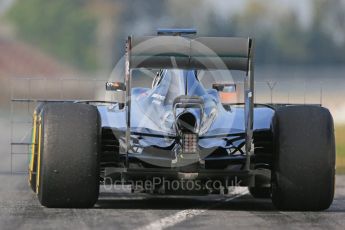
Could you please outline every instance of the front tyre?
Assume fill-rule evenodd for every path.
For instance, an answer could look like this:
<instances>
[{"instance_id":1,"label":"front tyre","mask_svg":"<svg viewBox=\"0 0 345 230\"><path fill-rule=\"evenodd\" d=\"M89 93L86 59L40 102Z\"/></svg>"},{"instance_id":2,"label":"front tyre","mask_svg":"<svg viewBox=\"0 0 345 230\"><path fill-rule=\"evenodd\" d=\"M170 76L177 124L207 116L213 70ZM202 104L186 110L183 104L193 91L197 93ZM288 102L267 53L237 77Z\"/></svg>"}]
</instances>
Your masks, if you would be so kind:
<instances>
[{"instance_id":1,"label":"front tyre","mask_svg":"<svg viewBox=\"0 0 345 230\"><path fill-rule=\"evenodd\" d=\"M34 110L33 116L32 135L32 143L30 147L30 160L28 173L29 175L29 179L28 177L29 184L33 192L36 192L36 187L37 167L37 158L38 146L39 130L38 132L39 124L39 118L41 114L42 109L44 105L44 103L39 103L35 109Z\"/></svg>"},{"instance_id":2,"label":"front tyre","mask_svg":"<svg viewBox=\"0 0 345 230\"><path fill-rule=\"evenodd\" d=\"M39 145L37 171L37 191L39 200L41 204L47 207L78 208L84 208L91 207L97 202L99 191L99 145L101 125L100 116L96 107L91 105L72 103L48 103L43 108L40 119L39 132Z\"/></svg>"}]
</instances>

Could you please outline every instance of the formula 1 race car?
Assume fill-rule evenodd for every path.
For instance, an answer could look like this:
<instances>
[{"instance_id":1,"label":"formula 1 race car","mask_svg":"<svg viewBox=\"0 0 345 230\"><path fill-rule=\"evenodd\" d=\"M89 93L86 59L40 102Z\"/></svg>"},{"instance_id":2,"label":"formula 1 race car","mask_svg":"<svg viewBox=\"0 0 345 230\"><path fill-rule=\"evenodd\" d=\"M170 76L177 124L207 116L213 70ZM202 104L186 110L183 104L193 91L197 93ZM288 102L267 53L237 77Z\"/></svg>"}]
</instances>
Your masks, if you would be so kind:
<instances>
[{"instance_id":1,"label":"formula 1 race car","mask_svg":"<svg viewBox=\"0 0 345 230\"><path fill-rule=\"evenodd\" d=\"M31 157L29 169L29 181L32 188L37 194L41 204L47 207L92 207L98 199L100 184L131 184L132 190L154 194L197 194L226 193L229 186L247 186L254 198L272 198L273 204L280 210L323 210L328 208L333 201L335 173L335 145L333 120L329 111L319 105L270 104L254 104L254 74L253 70L254 44L252 38L218 37L197 37L193 29L160 29L157 36L147 37L127 37L125 60L125 82L106 82L106 90L125 92L125 102L108 101L43 102L38 105L34 111ZM215 82L208 89L199 79L222 74L231 70L244 74L243 103L237 102L232 98L239 98L239 86L230 81ZM152 88L132 87L132 72L138 69L157 71L152 84ZM182 186L171 186L170 181L181 185L192 184L188 189ZM215 181L223 186L213 186ZM147 181L153 182L147 187Z\"/></svg>"}]
</instances>

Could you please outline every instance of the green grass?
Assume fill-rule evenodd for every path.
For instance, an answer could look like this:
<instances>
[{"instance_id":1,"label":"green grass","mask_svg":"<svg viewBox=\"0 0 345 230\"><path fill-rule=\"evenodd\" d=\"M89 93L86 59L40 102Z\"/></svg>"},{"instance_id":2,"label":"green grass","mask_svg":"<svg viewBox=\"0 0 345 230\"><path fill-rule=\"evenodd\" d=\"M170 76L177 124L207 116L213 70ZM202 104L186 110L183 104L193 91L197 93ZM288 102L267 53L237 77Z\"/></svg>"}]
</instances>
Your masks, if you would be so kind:
<instances>
[{"instance_id":1,"label":"green grass","mask_svg":"<svg viewBox=\"0 0 345 230\"><path fill-rule=\"evenodd\" d=\"M345 125L339 125L335 127L336 148L336 159L337 173L345 173Z\"/></svg>"}]
</instances>

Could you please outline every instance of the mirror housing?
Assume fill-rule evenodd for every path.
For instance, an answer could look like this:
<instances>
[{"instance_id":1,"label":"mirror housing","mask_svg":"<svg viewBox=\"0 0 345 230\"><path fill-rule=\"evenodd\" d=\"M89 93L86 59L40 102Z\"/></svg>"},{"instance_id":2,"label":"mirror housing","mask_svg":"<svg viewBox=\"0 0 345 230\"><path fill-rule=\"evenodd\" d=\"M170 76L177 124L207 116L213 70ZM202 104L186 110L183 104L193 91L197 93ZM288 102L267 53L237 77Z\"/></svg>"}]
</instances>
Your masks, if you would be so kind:
<instances>
[{"instance_id":1,"label":"mirror housing","mask_svg":"<svg viewBox=\"0 0 345 230\"><path fill-rule=\"evenodd\" d=\"M106 85L105 86L107 91L126 91L126 87L124 83L120 82L106 82Z\"/></svg>"},{"instance_id":2,"label":"mirror housing","mask_svg":"<svg viewBox=\"0 0 345 230\"><path fill-rule=\"evenodd\" d=\"M214 83L212 86L212 88L218 90L216 91L220 92L236 93L236 84L228 83Z\"/></svg>"},{"instance_id":3,"label":"mirror housing","mask_svg":"<svg viewBox=\"0 0 345 230\"><path fill-rule=\"evenodd\" d=\"M219 94L220 99L222 104L225 104L236 103L237 98L236 91L236 84L230 83L216 83L212 85L212 88L217 90Z\"/></svg>"}]
</instances>

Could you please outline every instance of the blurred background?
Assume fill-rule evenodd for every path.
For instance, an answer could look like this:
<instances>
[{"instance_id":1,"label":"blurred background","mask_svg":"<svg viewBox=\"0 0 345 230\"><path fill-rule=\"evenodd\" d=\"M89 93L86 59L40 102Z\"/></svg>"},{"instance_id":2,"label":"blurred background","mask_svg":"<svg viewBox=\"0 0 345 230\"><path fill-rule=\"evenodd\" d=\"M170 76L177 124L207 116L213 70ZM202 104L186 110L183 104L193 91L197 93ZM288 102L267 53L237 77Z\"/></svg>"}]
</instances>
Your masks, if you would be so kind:
<instances>
[{"instance_id":1,"label":"blurred background","mask_svg":"<svg viewBox=\"0 0 345 230\"><path fill-rule=\"evenodd\" d=\"M261 1L257 0L91 0L0 0L0 163L0 173L14 173L25 172L28 159L27 146L11 145L11 142L30 142L31 112L35 105L31 103L13 103L10 99L101 99L104 91L104 83L109 77L116 64L124 54L124 44L128 35L154 35L157 28L166 27L183 28L196 27L199 36L249 36L255 38L256 48L255 64L256 86L256 102L307 103L321 103L332 112L336 126L337 152L337 172L345 172L345 0L282 0L278 1L270 0ZM151 79L134 79L137 84L150 86Z\"/></svg>"}]
</instances>

